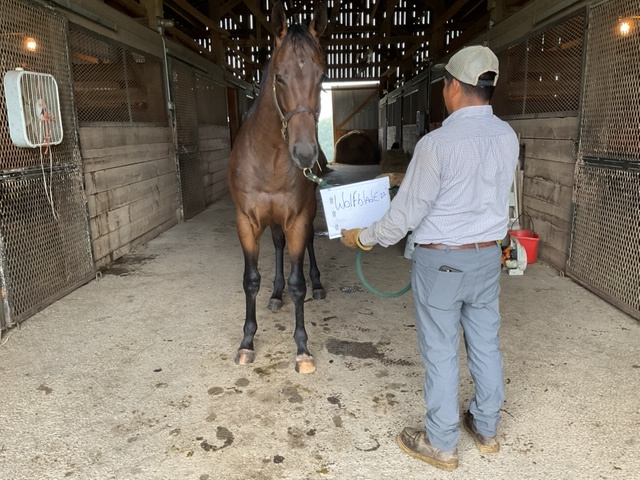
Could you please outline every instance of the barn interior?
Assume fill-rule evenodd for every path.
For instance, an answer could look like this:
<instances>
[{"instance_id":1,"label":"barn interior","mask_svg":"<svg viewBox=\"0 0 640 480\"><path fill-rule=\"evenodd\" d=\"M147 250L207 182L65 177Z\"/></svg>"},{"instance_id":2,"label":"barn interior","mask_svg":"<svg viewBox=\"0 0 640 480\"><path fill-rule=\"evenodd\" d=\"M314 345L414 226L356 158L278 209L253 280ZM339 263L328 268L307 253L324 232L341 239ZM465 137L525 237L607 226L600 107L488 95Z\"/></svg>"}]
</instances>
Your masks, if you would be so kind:
<instances>
[{"instance_id":1,"label":"barn interior","mask_svg":"<svg viewBox=\"0 0 640 480\"><path fill-rule=\"evenodd\" d=\"M274 0L1 0L0 5L0 313L0 384L4 414L0 423L2 478L394 479L441 478L397 449L394 438L401 426L422 421L422 373L415 340L411 293L395 299L380 298L363 286L354 269L353 253L327 237L322 207L316 221L316 245L328 299L306 302L311 345L319 370L308 377L294 372L291 302L277 315L266 310L272 266L270 239L263 239L258 358L250 368L233 365L244 316L241 256L225 172L239 127L258 97L274 39L271 17ZM461 466L450 478L632 478L640 468L636 433L638 426L640 275L640 8L631 0L325 0L329 23L321 39L331 91L329 179L341 184L404 171L418 141L446 119L440 74L433 68L466 45L483 44L493 48L500 61L500 78L491 106L517 132L521 150L511 203L513 217L535 234L535 260L525 265L521 276L503 272L501 313L507 396L500 433L503 450L498 458L476 453L469 438L461 440ZM409 267L401 245L367 254L363 268L375 285L388 290L406 282ZM283 0L289 22L307 23L317 3L312 0ZM43 86L55 111L45 121L32 99L41 99ZM470 377L461 377L461 407L471 394ZM47 141L36 138L45 124Z\"/></svg>"}]
</instances>

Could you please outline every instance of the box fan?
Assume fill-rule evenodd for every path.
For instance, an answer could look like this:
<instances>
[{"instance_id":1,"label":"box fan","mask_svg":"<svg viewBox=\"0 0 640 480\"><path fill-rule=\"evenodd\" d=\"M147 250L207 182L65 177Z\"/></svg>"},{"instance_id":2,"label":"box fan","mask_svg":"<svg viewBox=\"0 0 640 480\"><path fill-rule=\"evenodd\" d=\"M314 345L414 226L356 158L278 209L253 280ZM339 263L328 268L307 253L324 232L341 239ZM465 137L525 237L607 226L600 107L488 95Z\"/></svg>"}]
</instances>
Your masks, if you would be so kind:
<instances>
[{"instance_id":1,"label":"box fan","mask_svg":"<svg viewBox=\"0 0 640 480\"><path fill-rule=\"evenodd\" d=\"M4 77L4 86L11 141L17 146L33 148L61 144L63 137L63 133L60 110L60 106L57 82L53 76L48 74L19 70L7 71Z\"/></svg>"}]
</instances>

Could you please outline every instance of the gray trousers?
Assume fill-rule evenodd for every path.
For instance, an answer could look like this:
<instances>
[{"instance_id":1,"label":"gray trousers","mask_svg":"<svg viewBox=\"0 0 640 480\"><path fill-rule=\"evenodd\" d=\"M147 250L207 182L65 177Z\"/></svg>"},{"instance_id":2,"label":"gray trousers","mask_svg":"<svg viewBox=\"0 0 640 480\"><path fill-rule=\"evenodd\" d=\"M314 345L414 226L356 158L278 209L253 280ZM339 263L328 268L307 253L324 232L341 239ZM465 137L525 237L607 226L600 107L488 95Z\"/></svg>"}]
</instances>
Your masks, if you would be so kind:
<instances>
[{"instance_id":1,"label":"gray trousers","mask_svg":"<svg viewBox=\"0 0 640 480\"><path fill-rule=\"evenodd\" d=\"M491 247L451 250L440 250L416 247L412 257L413 265L411 276L420 353L425 366L424 392L427 409L425 417L425 428L430 444L444 450L454 450L457 446L460 434L458 396L459 375L458 358L460 325L463 329L467 356L467 363L475 385L475 391L468 408L474 417L476 430L485 436L494 436L498 425L500 409L504 401L504 388L502 372L502 357L499 348L498 332L500 323L499 306L500 247Z\"/></svg>"}]
</instances>

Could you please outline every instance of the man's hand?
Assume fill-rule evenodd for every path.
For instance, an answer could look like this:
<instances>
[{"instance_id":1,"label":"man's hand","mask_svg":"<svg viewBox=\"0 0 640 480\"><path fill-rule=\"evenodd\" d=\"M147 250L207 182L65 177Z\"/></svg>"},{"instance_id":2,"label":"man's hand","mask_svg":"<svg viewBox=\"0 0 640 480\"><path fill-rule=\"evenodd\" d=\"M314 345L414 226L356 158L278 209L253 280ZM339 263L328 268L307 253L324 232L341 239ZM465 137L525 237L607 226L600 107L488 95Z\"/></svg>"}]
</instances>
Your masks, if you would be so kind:
<instances>
[{"instance_id":1,"label":"man's hand","mask_svg":"<svg viewBox=\"0 0 640 480\"><path fill-rule=\"evenodd\" d=\"M350 230L341 229L341 243L350 248L359 248L365 250L370 250L373 246L368 246L362 245L358 237L363 228L348 229Z\"/></svg>"},{"instance_id":2,"label":"man's hand","mask_svg":"<svg viewBox=\"0 0 640 480\"><path fill-rule=\"evenodd\" d=\"M362 229L361 228L348 229L350 230L341 229L341 243L350 248L354 248L354 249L358 247L358 236Z\"/></svg>"}]
</instances>

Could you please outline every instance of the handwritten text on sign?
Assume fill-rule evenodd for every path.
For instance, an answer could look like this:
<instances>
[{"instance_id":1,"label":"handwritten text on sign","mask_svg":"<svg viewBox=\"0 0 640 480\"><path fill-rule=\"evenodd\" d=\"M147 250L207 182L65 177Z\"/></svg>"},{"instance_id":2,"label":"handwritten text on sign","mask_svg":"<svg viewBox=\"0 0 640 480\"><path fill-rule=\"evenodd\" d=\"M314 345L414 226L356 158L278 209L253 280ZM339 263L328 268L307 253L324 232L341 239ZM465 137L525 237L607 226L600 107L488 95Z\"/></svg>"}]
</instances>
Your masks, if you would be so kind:
<instances>
[{"instance_id":1,"label":"handwritten text on sign","mask_svg":"<svg viewBox=\"0 0 640 480\"><path fill-rule=\"evenodd\" d=\"M341 237L340 230L361 227L367 227L381 218L388 209L390 204L389 185L389 178L386 176L370 180L347 185L328 188L320 190L329 235L331 239Z\"/></svg>"}]
</instances>

